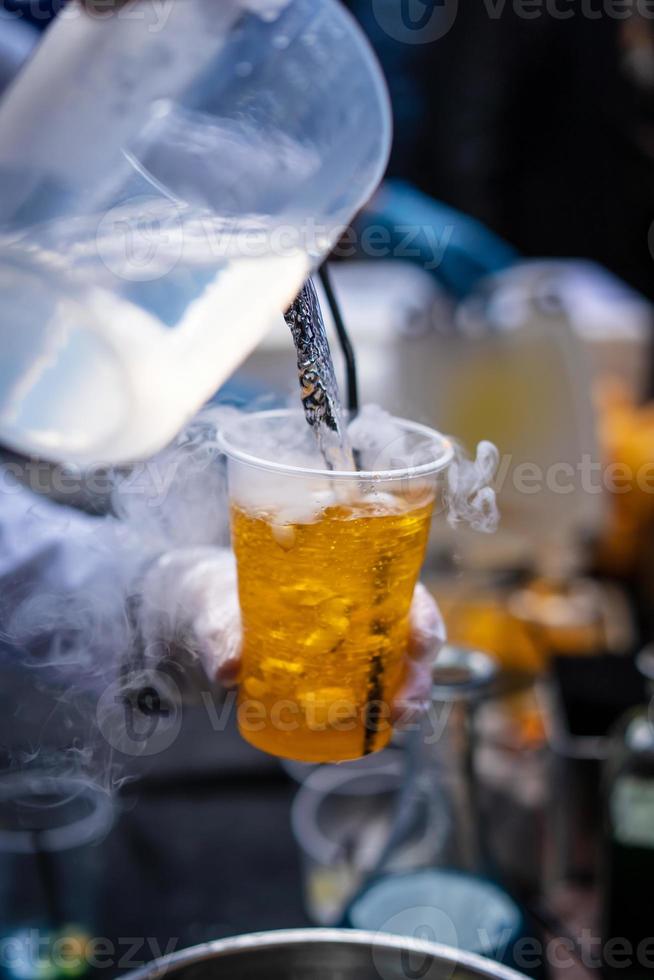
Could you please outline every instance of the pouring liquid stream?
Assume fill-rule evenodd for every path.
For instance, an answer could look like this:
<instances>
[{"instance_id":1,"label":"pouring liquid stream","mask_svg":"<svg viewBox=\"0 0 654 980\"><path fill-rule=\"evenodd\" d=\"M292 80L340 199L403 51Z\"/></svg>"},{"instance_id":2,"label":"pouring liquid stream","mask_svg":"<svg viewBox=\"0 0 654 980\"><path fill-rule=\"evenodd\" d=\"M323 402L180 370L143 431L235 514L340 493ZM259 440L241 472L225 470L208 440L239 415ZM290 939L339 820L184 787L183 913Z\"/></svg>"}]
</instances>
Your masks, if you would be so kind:
<instances>
[{"instance_id":1,"label":"pouring liquid stream","mask_svg":"<svg viewBox=\"0 0 654 980\"><path fill-rule=\"evenodd\" d=\"M347 432L347 419L342 407L325 325L318 297L313 282L309 278L284 317L291 331L296 350L302 403L307 422L313 431L327 468L336 471L353 471L357 469L355 458Z\"/></svg>"}]
</instances>

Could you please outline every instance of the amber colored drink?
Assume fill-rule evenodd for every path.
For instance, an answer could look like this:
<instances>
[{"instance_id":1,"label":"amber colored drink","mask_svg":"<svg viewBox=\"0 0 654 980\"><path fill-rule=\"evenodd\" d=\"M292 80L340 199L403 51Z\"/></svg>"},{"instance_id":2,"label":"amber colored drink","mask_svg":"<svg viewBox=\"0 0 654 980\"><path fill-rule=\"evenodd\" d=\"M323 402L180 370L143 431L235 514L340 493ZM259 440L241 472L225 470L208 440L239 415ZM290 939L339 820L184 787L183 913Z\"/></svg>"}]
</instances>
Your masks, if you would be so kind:
<instances>
[{"instance_id":1,"label":"amber colored drink","mask_svg":"<svg viewBox=\"0 0 654 980\"><path fill-rule=\"evenodd\" d=\"M329 506L305 523L276 523L274 513L248 510L236 503L232 507L232 540L237 559L244 634L243 664L239 700L239 728L245 740L273 755L309 762L334 762L353 759L385 747L392 734L389 706L401 687L408 641L408 612L425 551L434 501L405 498L398 493Z\"/></svg>"}]
</instances>

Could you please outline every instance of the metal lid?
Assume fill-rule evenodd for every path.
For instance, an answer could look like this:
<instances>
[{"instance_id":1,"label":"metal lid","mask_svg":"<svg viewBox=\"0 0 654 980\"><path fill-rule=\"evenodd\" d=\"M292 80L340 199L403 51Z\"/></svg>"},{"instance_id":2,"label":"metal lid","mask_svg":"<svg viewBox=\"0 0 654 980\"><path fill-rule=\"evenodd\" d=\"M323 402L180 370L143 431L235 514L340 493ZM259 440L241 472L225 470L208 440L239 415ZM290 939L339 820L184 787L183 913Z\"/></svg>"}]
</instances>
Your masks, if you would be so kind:
<instances>
[{"instance_id":1,"label":"metal lid","mask_svg":"<svg viewBox=\"0 0 654 980\"><path fill-rule=\"evenodd\" d=\"M488 654L473 648L448 644L443 647L432 670L432 700L439 701L471 700L483 696L490 688L499 673L496 661Z\"/></svg>"},{"instance_id":2,"label":"metal lid","mask_svg":"<svg viewBox=\"0 0 654 980\"><path fill-rule=\"evenodd\" d=\"M195 980L210 980L220 975L235 980L268 980L272 976L292 976L297 980L315 980L315 976L330 974L363 980L406 980L408 960L423 980L524 980L522 974L478 955L421 939L364 931L315 928L254 934L209 943L168 955L147 966L127 974L128 980L158 980L175 977L192 969Z\"/></svg>"}]
</instances>

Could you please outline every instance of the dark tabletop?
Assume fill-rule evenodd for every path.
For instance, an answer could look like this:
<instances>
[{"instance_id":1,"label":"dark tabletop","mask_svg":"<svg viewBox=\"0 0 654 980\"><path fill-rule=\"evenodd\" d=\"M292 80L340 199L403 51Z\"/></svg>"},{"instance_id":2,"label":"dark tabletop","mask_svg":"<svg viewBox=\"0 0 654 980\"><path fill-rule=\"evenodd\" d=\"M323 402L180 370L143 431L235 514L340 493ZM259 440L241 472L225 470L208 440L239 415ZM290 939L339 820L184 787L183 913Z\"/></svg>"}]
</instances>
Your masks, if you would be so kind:
<instances>
[{"instance_id":1,"label":"dark tabletop","mask_svg":"<svg viewBox=\"0 0 654 980\"><path fill-rule=\"evenodd\" d=\"M302 904L300 862L290 827L290 806L297 787L275 760L248 746L238 735L233 710L223 731L216 731L205 705L184 706L180 731L171 746L146 759L125 758L97 738L92 696L60 697L44 677L4 657L0 685L0 758L2 770L67 765L75 770L80 760L115 792L116 818L112 829L98 845L56 854L49 862L60 918L78 922L93 935L108 940L113 968L101 971L107 977L152 959L158 952L245 932L308 925ZM0 933L6 935L22 923L41 927L47 919L46 891L33 857L0 853Z\"/></svg>"}]
</instances>

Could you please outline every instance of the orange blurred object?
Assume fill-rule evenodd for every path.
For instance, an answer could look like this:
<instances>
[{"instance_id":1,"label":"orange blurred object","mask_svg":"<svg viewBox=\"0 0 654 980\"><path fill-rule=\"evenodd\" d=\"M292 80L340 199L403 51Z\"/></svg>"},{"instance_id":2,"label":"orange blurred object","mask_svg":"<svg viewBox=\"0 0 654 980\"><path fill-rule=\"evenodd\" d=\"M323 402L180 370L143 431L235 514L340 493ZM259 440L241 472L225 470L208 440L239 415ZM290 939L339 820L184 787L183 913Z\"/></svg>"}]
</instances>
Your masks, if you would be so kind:
<instances>
[{"instance_id":1,"label":"orange blurred object","mask_svg":"<svg viewBox=\"0 0 654 980\"><path fill-rule=\"evenodd\" d=\"M562 582L537 577L520 587L509 588L486 581L449 590L433 582L433 590L439 601L451 643L474 647L493 655L504 670L536 675L546 672L551 656L577 656L596 653L607 646L604 612L604 597L600 587L584 579Z\"/></svg>"},{"instance_id":2,"label":"orange blurred object","mask_svg":"<svg viewBox=\"0 0 654 980\"><path fill-rule=\"evenodd\" d=\"M448 639L452 644L472 647L491 654L503 669L522 671L532 674L541 673L547 664L542 651L520 622L516 621L509 611L507 603L507 595L498 590L478 591L461 595L449 595L440 589L435 591L446 624Z\"/></svg>"},{"instance_id":3,"label":"orange blurred object","mask_svg":"<svg viewBox=\"0 0 654 980\"><path fill-rule=\"evenodd\" d=\"M654 401L637 407L620 384L614 381L603 381L596 394L600 423L600 440L604 466L604 484L611 504L607 524L598 546L597 560L601 569L612 574L629 575L637 571L643 553L654 528Z\"/></svg>"}]
</instances>

